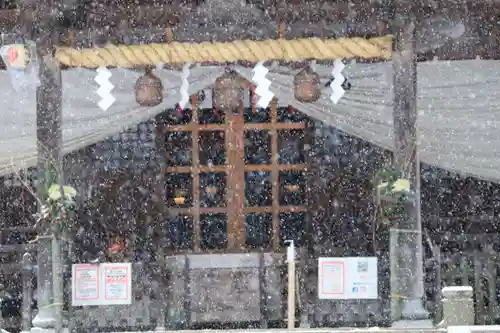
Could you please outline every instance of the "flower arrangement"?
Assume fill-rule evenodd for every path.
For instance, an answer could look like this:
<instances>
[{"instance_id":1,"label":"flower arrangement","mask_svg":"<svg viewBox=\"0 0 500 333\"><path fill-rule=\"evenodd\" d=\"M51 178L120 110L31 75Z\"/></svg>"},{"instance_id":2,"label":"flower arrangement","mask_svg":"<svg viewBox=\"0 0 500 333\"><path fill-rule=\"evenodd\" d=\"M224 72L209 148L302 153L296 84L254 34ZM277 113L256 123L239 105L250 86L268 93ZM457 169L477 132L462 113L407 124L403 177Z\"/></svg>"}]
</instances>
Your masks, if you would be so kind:
<instances>
[{"instance_id":1,"label":"flower arrangement","mask_svg":"<svg viewBox=\"0 0 500 333\"><path fill-rule=\"evenodd\" d=\"M64 186L57 184L53 184L48 188L47 197L44 204L42 204L36 216L38 221L44 220L49 221L52 225L53 229L56 228L58 232L62 232L66 228L69 219L76 208L76 204L75 199L77 195L77 191L71 186Z\"/></svg>"},{"instance_id":2,"label":"flower arrangement","mask_svg":"<svg viewBox=\"0 0 500 333\"><path fill-rule=\"evenodd\" d=\"M378 171L375 177L374 183L376 190L376 199L377 213L386 222L390 221L391 218L404 212L408 194L410 193L410 181L401 175L403 174L397 169L393 167L384 167Z\"/></svg>"},{"instance_id":3,"label":"flower arrangement","mask_svg":"<svg viewBox=\"0 0 500 333\"><path fill-rule=\"evenodd\" d=\"M49 232L59 234L65 230L68 226L68 222L73 219L76 208L76 202L77 192L73 187L65 185L58 184L59 174L55 165L47 161L42 177L44 177L44 182L40 184L39 192L35 193L27 180L23 179L18 172L14 171L18 179L21 183L30 193L36 199L38 206L38 211L34 215L36 222L35 227L39 228L40 226L45 227L47 233Z\"/></svg>"}]
</instances>

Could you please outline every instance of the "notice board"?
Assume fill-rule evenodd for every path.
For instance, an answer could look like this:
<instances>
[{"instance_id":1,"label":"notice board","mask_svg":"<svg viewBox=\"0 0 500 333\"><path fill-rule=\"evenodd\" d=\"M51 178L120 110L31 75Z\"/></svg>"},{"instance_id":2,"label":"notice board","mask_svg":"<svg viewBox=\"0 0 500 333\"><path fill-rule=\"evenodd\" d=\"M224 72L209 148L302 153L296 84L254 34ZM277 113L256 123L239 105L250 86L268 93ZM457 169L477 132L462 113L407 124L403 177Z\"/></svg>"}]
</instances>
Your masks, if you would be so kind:
<instances>
[{"instance_id":1,"label":"notice board","mask_svg":"<svg viewBox=\"0 0 500 333\"><path fill-rule=\"evenodd\" d=\"M132 267L131 263L104 263L100 264L72 264L72 306L103 305L126 305L131 304L132 298Z\"/></svg>"},{"instance_id":2,"label":"notice board","mask_svg":"<svg viewBox=\"0 0 500 333\"><path fill-rule=\"evenodd\" d=\"M378 299L378 282L377 257L338 257L336 258L319 258L318 263L318 297L321 299Z\"/></svg>"}]
</instances>

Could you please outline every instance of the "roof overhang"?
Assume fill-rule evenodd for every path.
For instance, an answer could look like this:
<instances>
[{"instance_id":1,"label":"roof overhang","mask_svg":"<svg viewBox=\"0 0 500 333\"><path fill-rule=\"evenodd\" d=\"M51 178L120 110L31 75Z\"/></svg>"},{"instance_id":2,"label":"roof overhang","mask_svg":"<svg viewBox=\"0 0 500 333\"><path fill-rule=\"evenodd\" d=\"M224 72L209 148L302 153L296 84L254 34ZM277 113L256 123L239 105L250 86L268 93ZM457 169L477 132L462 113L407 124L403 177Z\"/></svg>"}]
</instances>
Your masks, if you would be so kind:
<instances>
[{"instance_id":1,"label":"roof overhang","mask_svg":"<svg viewBox=\"0 0 500 333\"><path fill-rule=\"evenodd\" d=\"M117 44L122 50L141 53L159 46L138 46L146 44L162 44L161 48L166 52L196 48L202 45L230 52L231 44L252 41L273 46L299 44L310 38L316 38L326 44L343 37L352 46L357 46L360 42L353 42L353 37L370 38L390 36L391 10L384 1L353 0L349 1L305 0L274 1L264 0L189 0L181 1L165 0L163 4L148 5L145 0L134 5L108 0L91 7L82 1L74 1L62 11L53 35L55 44L61 47L58 53L68 58L68 53L74 54L109 53L104 47ZM435 1L428 0L416 3L413 14L417 23L417 53L420 60L438 59L447 60L472 59L479 57L483 59L500 59L500 1L484 1L476 2L464 0ZM286 62L296 62L312 60L330 61L336 58L326 56L319 50L317 55L308 58L282 55L256 58L249 55L236 59L229 57L219 59L215 57L199 58L201 63L252 62L260 60L274 60ZM35 10L0 10L0 31L5 31L3 43L8 43L10 33L14 30L13 37L20 36L14 25L28 15L35 21L41 19ZM376 50L366 51L364 56L349 53L342 58L354 58L364 61L379 61L388 59L389 39L385 37L383 46ZM62 63L73 67L81 64L67 59ZM182 62L181 59L172 63L166 55L164 61L170 65ZM136 61L130 64L137 67L148 64ZM113 67L113 61L109 60L106 64ZM462 29L460 36L454 36Z\"/></svg>"}]
</instances>

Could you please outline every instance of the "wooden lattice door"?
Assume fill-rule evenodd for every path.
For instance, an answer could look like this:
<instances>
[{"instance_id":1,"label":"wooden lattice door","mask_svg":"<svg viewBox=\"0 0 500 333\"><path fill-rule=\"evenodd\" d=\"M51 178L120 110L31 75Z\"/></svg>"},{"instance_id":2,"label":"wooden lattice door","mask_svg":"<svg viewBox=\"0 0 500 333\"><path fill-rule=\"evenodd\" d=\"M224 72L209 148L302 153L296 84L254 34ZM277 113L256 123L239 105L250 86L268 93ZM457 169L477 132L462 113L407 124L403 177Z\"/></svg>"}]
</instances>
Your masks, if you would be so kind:
<instances>
[{"instance_id":1,"label":"wooden lattice door","mask_svg":"<svg viewBox=\"0 0 500 333\"><path fill-rule=\"evenodd\" d=\"M192 97L190 110L183 110L167 128L167 203L174 216L169 224L171 244L175 250L193 250L197 252L215 252L222 251L237 252L248 249L278 249L285 239L301 240L305 216L305 197L304 178L305 164L304 148L305 118L290 108L278 108L275 100L268 109L257 109L254 104L246 108L242 105L239 109L231 111L198 108L197 97Z\"/></svg>"}]
</instances>

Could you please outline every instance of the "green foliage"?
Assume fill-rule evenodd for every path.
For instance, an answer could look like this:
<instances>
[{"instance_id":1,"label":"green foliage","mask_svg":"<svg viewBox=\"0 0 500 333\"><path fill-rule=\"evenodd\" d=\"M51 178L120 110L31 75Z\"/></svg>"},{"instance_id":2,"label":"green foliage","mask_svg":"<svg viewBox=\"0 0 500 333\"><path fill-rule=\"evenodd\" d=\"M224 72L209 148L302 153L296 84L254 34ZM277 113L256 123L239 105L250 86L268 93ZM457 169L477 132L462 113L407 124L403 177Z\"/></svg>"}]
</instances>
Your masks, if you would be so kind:
<instances>
[{"instance_id":1,"label":"green foliage","mask_svg":"<svg viewBox=\"0 0 500 333\"><path fill-rule=\"evenodd\" d=\"M39 166L38 181L36 193L30 183L25 179L14 168L14 173L25 188L35 199L39 208L37 213L34 216L36 220L36 227L48 233L49 231L59 233L65 229L69 221L73 220L76 210L76 201L77 192L73 187L60 185L61 179L61 174L57 165L54 161L48 159L44 161L43 166Z\"/></svg>"},{"instance_id":2,"label":"green foliage","mask_svg":"<svg viewBox=\"0 0 500 333\"><path fill-rule=\"evenodd\" d=\"M381 184L387 184L381 188L381 192L380 194L388 196L393 196L393 189L394 185L398 179L402 176L400 171L393 167L385 167L380 169L379 169L375 175L374 180L374 187L379 189Z\"/></svg>"},{"instance_id":3,"label":"green foliage","mask_svg":"<svg viewBox=\"0 0 500 333\"><path fill-rule=\"evenodd\" d=\"M404 213L407 197L407 193L409 190L409 181L401 178L401 172L397 169L393 167L384 167L377 172L374 178L374 186L377 191L377 211L384 221L391 220L391 218Z\"/></svg>"},{"instance_id":4,"label":"green foliage","mask_svg":"<svg viewBox=\"0 0 500 333\"><path fill-rule=\"evenodd\" d=\"M44 221L49 222L53 231L62 232L67 227L68 221L72 219L76 209L76 205L75 198L77 194L75 189L69 186L62 186L58 184L52 184L45 193L47 198L41 206L40 211L36 215L38 221Z\"/></svg>"}]
</instances>

